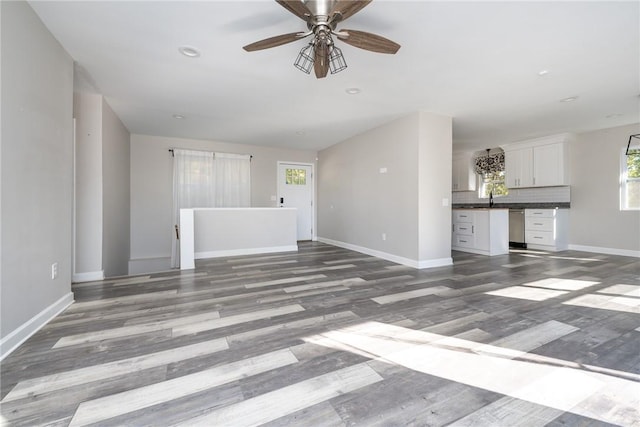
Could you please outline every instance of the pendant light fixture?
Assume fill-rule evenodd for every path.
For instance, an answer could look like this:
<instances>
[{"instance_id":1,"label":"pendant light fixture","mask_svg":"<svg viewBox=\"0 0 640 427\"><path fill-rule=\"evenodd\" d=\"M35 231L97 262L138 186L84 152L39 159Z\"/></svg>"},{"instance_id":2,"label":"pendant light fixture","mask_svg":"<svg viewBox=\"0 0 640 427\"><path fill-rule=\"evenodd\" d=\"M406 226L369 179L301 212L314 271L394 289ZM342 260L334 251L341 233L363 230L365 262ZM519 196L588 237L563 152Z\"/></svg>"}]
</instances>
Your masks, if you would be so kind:
<instances>
[{"instance_id":1,"label":"pendant light fixture","mask_svg":"<svg viewBox=\"0 0 640 427\"><path fill-rule=\"evenodd\" d=\"M629 155L630 153L632 139L635 138L640 140L640 134L633 134L635 135L630 135L628 142L628 144L626 150L625 155ZM640 148L640 147L638 148L639 150Z\"/></svg>"}]
</instances>

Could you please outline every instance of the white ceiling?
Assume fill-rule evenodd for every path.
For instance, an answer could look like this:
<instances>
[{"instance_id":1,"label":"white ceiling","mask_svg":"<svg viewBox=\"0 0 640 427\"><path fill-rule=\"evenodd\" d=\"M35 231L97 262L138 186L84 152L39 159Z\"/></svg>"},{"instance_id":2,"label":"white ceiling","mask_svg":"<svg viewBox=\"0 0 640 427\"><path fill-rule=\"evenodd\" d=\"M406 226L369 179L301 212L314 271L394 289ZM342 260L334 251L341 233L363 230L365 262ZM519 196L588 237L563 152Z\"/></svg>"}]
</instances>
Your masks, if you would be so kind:
<instances>
[{"instance_id":1,"label":"white ceiling","mask_svg":"<svg viewBox=\"0 0 640 427\"><path fill-rule=\"evenodd\" d=\"M75 60L78 84L101 92L131 133L180 137L306 149L321 149L418 109L454 117L454 150L489 148L506 142L568 131L580 132L639 122L640 109L640 2L599 1L575 2L512 2L402 1L376 0L338 27L374 32L403 45L396 55L375 54L339 42L348 65L346 71L319 80L294 68L293 61L305 40L249 54L242 46L274 35L306 30L305 23L273 1L67 1L30 1L35 12ZM184 44L201 50L200 58L187 58L177 51ZM345 90L356 86L362 92L351 96ZM559 102L567 97L579 97L573 102ZM173 118L174 113L186 116L182 121Z\"/></svg>"}]
</instances>

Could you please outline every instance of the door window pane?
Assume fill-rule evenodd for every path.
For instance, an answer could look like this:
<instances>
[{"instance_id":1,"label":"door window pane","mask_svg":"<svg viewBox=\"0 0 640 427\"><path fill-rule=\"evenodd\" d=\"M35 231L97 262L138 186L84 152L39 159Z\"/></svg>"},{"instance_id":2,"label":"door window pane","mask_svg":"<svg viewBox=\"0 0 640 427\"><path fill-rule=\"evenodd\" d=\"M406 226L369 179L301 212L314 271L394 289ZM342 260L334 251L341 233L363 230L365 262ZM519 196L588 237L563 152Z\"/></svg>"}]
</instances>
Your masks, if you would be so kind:
<instances>
[{"instance_id":1,"label":"door window pane","mask_svg":"<svg viewBox=\"0 0 640 427\"><path fill-rule=\"evenodd\" d=\"M287 185L306 185L306 171L303 169L296 169L286 168L286 177L285 181Z\"/></svg>"}]
</instances>

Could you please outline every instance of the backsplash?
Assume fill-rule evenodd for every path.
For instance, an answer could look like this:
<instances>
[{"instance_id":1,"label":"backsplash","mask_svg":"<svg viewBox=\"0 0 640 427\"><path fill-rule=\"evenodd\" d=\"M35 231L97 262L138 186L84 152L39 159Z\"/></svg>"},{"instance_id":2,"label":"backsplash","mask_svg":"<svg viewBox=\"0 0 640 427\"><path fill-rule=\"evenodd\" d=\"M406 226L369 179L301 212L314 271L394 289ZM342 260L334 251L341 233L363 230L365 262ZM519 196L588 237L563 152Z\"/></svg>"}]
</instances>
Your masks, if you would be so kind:
<instances>
[{"instance_id":1,"label":"backsplash","mask_svg":"<svg viewBox=\"0 0 640 427\"><path fill-rule=\"evenodd\" d=\"M509 189L509 194L506 196L494 197L494 203L497 205L501 203L514 203L559 202L570 203L570 186L558 186L556 187L543 187L535 188ZM452 192L452 204L476 204L489 203L489 199L483 199L478 197L478 191L468 191L464 192Z\"/></svg>"}]
</instances>

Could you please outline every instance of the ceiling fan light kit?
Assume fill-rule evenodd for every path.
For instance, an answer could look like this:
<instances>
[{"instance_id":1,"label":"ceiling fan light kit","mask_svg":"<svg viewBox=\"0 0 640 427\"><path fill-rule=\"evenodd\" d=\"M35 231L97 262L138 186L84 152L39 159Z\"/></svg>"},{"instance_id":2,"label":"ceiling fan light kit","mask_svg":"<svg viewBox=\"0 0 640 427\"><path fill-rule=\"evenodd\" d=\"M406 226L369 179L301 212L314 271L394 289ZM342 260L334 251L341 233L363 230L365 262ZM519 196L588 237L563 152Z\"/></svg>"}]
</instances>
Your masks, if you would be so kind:
<instances>
[{"instance_id":1,"label":"ceiling fan light kit","mask_svg":"<svg viewBox=\"0 0 640 427\"><path fill-rule=\"evenodd\" d=\"M397 43L378 35L362 31L352 30L335 31L337 24L348 18L369 4L373 0L304 0L275 0L282 6L290 12L302 19L307 23L308 32L302 32L290 33L268 38L247 45L242 48L249 52L275 47L302 39L313 35L311 42L301 49L294 63L295 67L308 74L314 69L317 78L324 78L329 71L334 74L348 68L340 47L335 46L332 35L343 42L362 49L378 53L395 54L401 46Z\"/></svg>"}]
</instances>

